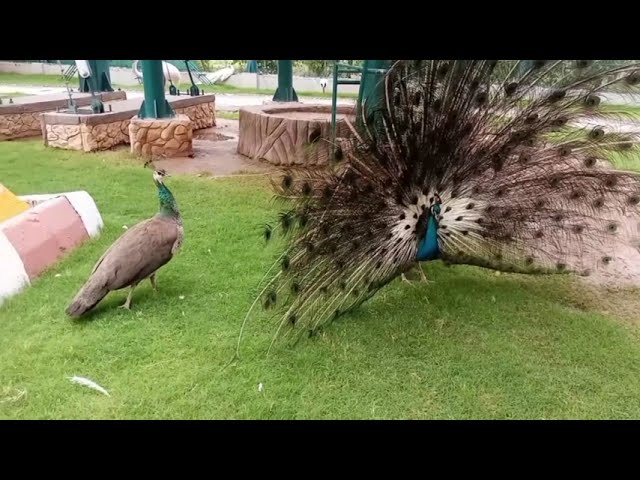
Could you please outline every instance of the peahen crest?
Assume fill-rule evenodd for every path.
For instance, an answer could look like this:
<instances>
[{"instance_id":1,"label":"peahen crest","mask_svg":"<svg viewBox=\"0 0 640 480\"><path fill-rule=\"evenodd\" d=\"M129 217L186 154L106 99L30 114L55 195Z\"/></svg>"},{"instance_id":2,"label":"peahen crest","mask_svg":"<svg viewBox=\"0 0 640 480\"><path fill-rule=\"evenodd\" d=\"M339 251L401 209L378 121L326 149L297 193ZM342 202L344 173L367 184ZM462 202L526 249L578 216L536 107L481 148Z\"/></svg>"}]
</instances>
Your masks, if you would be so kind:
<instances>
[{"instance_id":1,"label":"peahen crest","mask_svg":"<svg viewBox=\"0 0 640 480\"><path fill-rule=\"evenodd\" d=\"M602 102L604 94L614 87L620 96L640 89L640 64L611 67L600 61L482 61L395 60L384 80L384 106L376 110L364 105L364 126L339 143L338 158L326 170L286 174L274 184L276 197L286 206L266 235L267 239L284 233L285 247L268 275L260 297L263 307L276 310L279 334L310 333L372 297L380 289L420 261L440 259L452 264L470 264L509 272L589 274L613 266L619 249L640 249L640 175L614 169L611 163L615 156L636 155L638 131L621 131L617 122L628 114Z\"/></svg>"}]
</instances>

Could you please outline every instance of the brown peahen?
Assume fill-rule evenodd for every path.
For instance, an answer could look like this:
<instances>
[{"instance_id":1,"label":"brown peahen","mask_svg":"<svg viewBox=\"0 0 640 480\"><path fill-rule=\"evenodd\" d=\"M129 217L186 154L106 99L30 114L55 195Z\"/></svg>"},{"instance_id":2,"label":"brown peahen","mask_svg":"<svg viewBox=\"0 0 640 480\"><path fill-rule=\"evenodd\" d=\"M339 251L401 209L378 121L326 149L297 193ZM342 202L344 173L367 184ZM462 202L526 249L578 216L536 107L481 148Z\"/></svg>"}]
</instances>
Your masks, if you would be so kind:
<instances>
[{"instance_id":1,"label":"brown peahen","mask_svg":"<svg viewBox=\"0 0 640 480\"><path fill-rule=\"evenodd\" d=\"M137 224L129 229L113 243L98 261L93 269L89 278L79 291L65 312L72 317L79 317L94 308L109 292L129 287L127 299L121 308L130 309L133 291L139 283L148 278L153 288L157 291L156 278L158 270L172 259L182 246L184 235L183 223L177 203L172 193L163 181L168 176L164 170L155 170L153 176L158 192L160 205L159 212L154 216Z\"/></svg>"},{"instance_id":2,"label":"brown peahen","mask_svg":"<svg viewBox=\"0 0 640 480\"><path fill-rule=\"evenodd\" d=\"M377 291L421 262L441 260L449 264L467 264L508 272L531 273L572 273L595 276L604 271L633 271L640 279L640 174L615 169L611 164L625 155L636 154L638 128L618 132L610 117L625 118L625 109L603 103L603 93L614 90L619 96L640 90L640 64L613 65L604 61L494 61L394 60L383 81L384 99L380 105L364 105L364 124L352 128L353 136L340 142L328 170L298 173L288 172L274 184L277 199L286 204L277 221L287 244L268 274L258 299L266 309L277 309L278 334L311 333L374 296ZM270 240L276 230L267 224L265 235Z\"/></svg>"}]
</instances>

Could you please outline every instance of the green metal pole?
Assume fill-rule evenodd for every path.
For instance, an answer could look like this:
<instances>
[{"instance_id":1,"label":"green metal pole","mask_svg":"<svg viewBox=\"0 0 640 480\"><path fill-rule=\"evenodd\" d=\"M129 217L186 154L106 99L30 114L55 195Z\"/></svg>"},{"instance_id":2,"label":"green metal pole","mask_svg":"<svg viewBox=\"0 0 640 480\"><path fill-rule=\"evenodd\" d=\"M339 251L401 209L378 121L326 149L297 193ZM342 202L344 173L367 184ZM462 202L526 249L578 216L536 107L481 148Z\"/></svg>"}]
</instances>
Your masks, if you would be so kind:
<instances>
[{"instance_id":1,"label":"green metal pole","mask_svg":"<svg viewBox=\"0 0 640 480\"><path fill-rule=\"evenodd\" d=\"M80 77L80 92L112 92L114 90L111 84L110 75L110 60L88 60L89 66L91 70L91 76L87 79Z\"/></svg>"},{"instance_id":2,"label":"green metal pole","mask_svg":"<svg viewBox=\"0 0 640 480\"><path fill-rule=\"evenodd\" d=\"M158 119L175 117L175 113L166 99L163 84L164 77L161 60L142 60L141 63L143 75L144 95L144 100L138 113L138 118L154 118Z\"/></svg>"},{"instance_id":3,"label":"green metal pole","mask_svg":"<svg viewBox=\"0 0 640 480\"><path fill-rule=\"evenodd\" d=\"M185 59L185 63L190 80L192 85L189 89L189 92L191 96L198 96L200 95L200 91L193 79L189 63L190 61Z\"/></svg>"},{"instance_id":4,"label":"green metal pole","mask_svg":"<svg viewBox=\"0 0 640 480\"><path fill-rule=\"evenodd\" d=\"M337 130L337 102L338 80L338 60L335 60L334 63L333 73L332 96L332 115L331 119L332 137L332 154L335 155L335 145Z\"/></svg>"},{"instance_id":5,"label":"green metal pole","mask_svg":"<svg viewBox=\"0 0 640 480\"><path fill-rule=\"evenodd\" d=\"M293 86L293 60L278 60L278 86L273 98L273 101L280 102L298 102L298 98Z\"/></svg>"},{"instance_id":6,"label":"green metal pole","mask_svg":"<svg viewBox=\"0 0 640 480\"><path fill-rule=\"evenodd\" d=\"M258 73L258 65L256 60L249 60L246 67L246 72L251 73Z\"/></svg>"},{"instance_id":7,"label":"green metal pole","mask_svg":"<svg viewBox=\"0 0 640 480\"><path fill-rule=\"evenodd\" d=\"M390 60L365 60L364 63L359 92L357 114L357 122L361 127L365 113L369 120L373 120L379 110L383 108L384 94L384 85L383 81L386 70L390 67Z\"/></svg>"}]
</instances>

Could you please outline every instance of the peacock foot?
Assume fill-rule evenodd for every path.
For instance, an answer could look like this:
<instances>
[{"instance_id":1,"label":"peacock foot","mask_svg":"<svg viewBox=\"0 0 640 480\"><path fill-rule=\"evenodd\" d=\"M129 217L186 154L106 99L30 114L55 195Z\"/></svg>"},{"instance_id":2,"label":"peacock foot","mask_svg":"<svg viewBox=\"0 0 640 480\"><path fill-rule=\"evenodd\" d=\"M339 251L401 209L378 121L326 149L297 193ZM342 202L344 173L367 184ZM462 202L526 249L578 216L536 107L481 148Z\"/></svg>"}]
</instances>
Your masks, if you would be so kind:
<instances>
[{"instance_id":1,"label":"peacock foot","mask_svg":"<svg viewBox=\"0 0 640 480\"><path fill-rule=\"evenodd\" d=\"M401 274L401 277L402 281L412 286L415 286L413 281L409 280L405 275L406 274Z\"/></svg>"},{"instance_id":2,"label":"peacock foot","mask_svg":"<svg viewBox=\"0 0 640 480\"><path fill-rule=\"evenodd\" d=\"M419 273L420 278L423 283L431 284L436 282L428 280L424 272L421 267L416 267L413 269L409 271L410 275L412 278L411 280L407 278L404 273L401 276L402 281L407 283L411 285L413 285L413 281L417 280L415 273L416 269Z\"/></svg>"},{"instance_id":3,"label":"peacock foot","mask_svg":"<svg viewBox=\"0 0 640 480\"><path fill-rule=\"evenodd\" d=\"M433 281L428 280L422 268L420 267L418 267L421 277L423 283L432 284L436 283L437 282Z\"/></svg>"}]
</instances>

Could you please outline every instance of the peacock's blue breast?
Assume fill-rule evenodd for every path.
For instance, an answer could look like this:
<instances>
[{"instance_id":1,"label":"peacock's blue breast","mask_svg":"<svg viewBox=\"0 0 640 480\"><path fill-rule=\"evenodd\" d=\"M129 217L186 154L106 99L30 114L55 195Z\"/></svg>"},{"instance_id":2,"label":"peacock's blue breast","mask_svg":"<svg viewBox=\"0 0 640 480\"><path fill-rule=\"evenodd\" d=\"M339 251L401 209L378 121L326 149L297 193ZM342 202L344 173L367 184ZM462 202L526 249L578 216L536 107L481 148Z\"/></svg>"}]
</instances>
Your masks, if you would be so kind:
<instances>
[{"instance_id":1,"label":"peacock's blue breast","mask_svg":"<svg viewBox=\"0 0 640 480\"><path fill-rule=\"evenodd\" d=\"M440 254L437 231L438 227L436 219L432 216L430 216L427 223L427 227L425 235L419 242L417 256L416 260L421 262L424 261L434 260L438 258Z\"/></svg>"}]
</instances>

